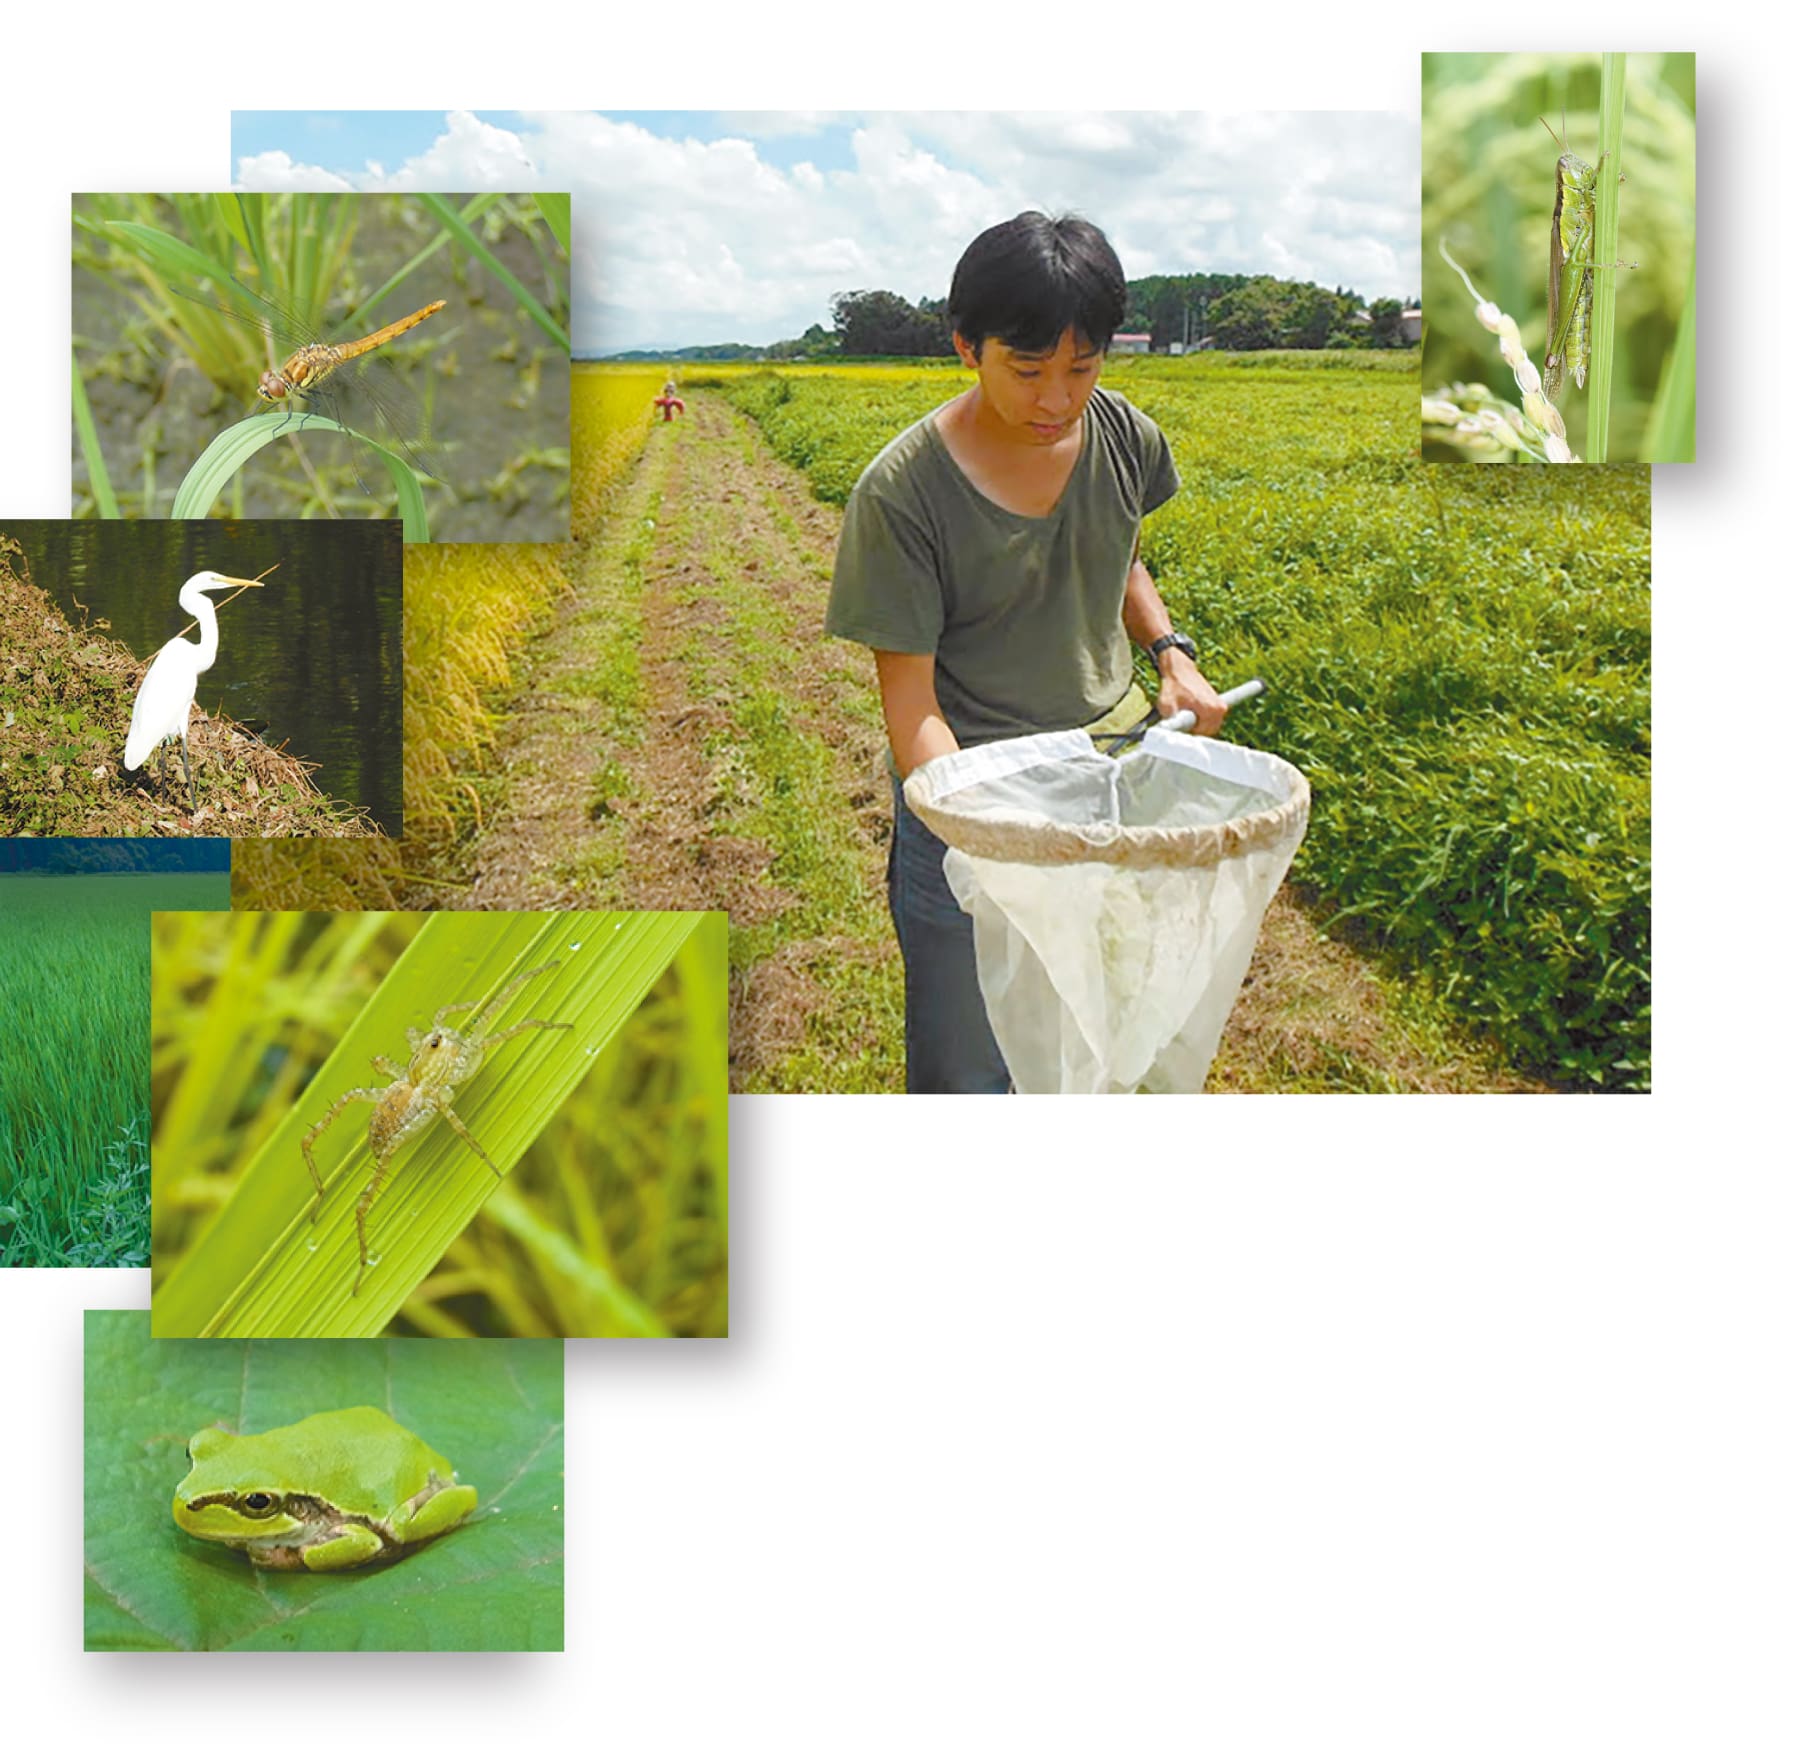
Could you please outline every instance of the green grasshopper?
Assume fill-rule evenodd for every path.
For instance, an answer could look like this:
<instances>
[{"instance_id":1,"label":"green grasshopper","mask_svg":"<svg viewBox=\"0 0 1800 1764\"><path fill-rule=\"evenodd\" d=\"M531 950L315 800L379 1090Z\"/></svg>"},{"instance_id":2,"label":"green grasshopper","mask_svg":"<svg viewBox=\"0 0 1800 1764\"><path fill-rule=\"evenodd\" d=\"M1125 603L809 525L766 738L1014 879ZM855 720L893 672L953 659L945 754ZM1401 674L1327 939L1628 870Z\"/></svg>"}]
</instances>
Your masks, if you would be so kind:
<instances>
[{"instance_id":1,"label":"green grasshopper","mask_svg":"<svg viewBox=\"0 0 1800 1764\"><path fill-rule=\"evenodd\" d=\"M1551 232L1548 286L1548 328L1543 380L1546 394L1554 401L1561 390L1566 369L1572 370L1577 388L1584 388L1589 364L1594 269L1603 268L1638 267L1634 264L1595 265L1592 259L1595 237L1598 170L1568 150L1565 134L1562 138L1540 117L1562 150L1557 165L1557 184Z\"/></svg>"}]
</instances>

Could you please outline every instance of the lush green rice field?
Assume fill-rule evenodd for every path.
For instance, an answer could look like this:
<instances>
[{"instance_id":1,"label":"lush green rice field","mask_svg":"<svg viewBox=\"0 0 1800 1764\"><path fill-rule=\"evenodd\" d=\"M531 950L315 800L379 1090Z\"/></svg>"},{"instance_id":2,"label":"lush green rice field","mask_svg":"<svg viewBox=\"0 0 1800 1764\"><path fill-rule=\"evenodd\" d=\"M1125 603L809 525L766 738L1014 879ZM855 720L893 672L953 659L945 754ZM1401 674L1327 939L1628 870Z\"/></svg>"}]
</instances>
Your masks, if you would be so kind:
<instances>
[{"instance_id":1,"label":"lush green rice field","mask_svg":"<svg viewBox=\"0 0 1800 1764\"><path fill-rule=\"evenodd\" d=\"M1232 719L1231 736L1282 753L1306 770L1315 793L1312 823L1294 870L1336 916L1425 976L1447 1007L1496 1035L1522 1065L1578 1088L1639 1089L1649 1086L1650 723L1650 479L1646 467L1498 471L1420 464L1415 352L1387 356L1123 358L1108 363L1105 380L1160 422L1174 449L1184 492L1146 524L1144 552L1178 623L1196 633L1206 673L1219 686L1259 674L1272 690ZM911 369L719 374L717 382L826 501L842 503L866 461L900 428L953 394L969 377L932 363Z\"/></svg>"},{"instance_id":2,"label":"lush green rice field","mask_svg":"<svg viewBox=\"0 0 1800 1764\"><path fill-rule=\"evenodd\" d=\"M0 1266L140 1266L149 1260L149 913L154 910L228 907L228 877L193 873L174 875L10 876L0 880L0 1019L6 1023L7 1058L0 1062Z\"/></svg>"}]
</instances>

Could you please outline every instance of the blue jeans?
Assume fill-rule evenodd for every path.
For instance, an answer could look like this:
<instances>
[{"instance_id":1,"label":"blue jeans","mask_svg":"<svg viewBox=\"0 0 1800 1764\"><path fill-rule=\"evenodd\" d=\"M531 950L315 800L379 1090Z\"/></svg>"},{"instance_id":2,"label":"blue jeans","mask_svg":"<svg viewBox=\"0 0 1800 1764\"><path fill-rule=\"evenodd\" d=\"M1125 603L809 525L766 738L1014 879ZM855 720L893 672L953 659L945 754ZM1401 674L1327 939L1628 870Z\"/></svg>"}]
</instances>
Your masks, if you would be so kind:
<instances>
[{"instance_id":1,"label":"blue jeans","mask_svg":"<svg viewBox=\"0 0 1800 1764\"><path fill-rule=\"evenodd\" d=\"M991 1029L977 979L972 922L957 903L942 870L946 846L906 807L898 782L894 787L894 836L888 866L889 903L905 968L907 1092L1005 1094L1010 1088L1010 1076Z\"/></svg>"}]
</instances>

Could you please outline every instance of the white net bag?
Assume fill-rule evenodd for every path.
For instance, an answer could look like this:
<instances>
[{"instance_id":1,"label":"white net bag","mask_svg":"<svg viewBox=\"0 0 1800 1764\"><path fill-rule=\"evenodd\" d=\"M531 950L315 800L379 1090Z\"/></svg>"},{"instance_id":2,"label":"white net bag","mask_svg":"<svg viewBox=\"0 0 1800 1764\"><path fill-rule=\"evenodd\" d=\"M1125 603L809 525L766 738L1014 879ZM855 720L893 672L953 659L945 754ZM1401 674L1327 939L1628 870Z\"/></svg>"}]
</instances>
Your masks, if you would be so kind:
<instances>
[{"instance_id":1,"label":"white net bag","mask_svg":"<svg viewBox=\"0 0 1800 1764\"><path fill-rule=\"evenodd\" d=\"M1158 728L1124 759L1108 757L1080 730L1006 740L941 756L913 770L904 785L906 804L948 847L945 875L961 907L972 916L979 982L997 1042L1020 1092L1200 1091L1252 954L1262 918L1305 832L1311 793L1301 772L1276 755Z\"/></svg>"}]
</instances>

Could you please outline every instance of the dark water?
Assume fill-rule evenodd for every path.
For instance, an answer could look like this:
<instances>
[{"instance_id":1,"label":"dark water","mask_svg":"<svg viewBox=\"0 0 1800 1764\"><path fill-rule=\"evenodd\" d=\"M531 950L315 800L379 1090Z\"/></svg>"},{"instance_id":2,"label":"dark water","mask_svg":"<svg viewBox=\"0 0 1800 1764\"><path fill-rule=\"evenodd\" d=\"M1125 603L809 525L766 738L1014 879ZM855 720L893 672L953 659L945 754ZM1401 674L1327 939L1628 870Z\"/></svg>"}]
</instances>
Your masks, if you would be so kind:
<instances>
[{"instance_id":1,"label":"dark water","mask_svg":"<svg viewBox=\"0 0 1800 1764\"><path fill-rule=\"evenodd\" d=\"M218 659L199 681L198 703L255 728L268 743L316 764L315 786L339 801L364 809L392 836L402 833L403 573L400 526L397 522L243 521L197 522L5 522L5 530L24 545L34 579L76 628L109 622L109 635L145 659L191 622L176 598L188 577L206 568L246 579L279 562L266 584L243 592L220 609ZM210 596L217 606L234 590Z\"/></svg>"}]
</instances>

